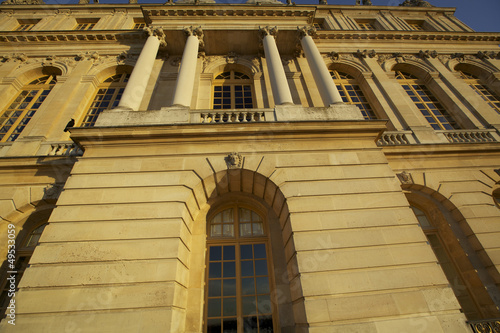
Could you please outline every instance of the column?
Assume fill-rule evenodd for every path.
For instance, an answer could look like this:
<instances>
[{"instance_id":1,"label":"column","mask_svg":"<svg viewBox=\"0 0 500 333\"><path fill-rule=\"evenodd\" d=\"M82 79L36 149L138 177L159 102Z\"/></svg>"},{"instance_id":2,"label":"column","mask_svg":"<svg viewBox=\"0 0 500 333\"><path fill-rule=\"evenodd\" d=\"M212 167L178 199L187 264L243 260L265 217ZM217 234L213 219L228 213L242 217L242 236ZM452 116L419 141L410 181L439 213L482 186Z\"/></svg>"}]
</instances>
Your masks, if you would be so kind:
<instances>
[{"instance_id":1,"label":"column","mask_svg":"<svg viewBox=\"0 0 500 333\"><path fill-rule=\"evenodd\" d=\"M326 106L343 103L343 101L333 80L317 47L316 46L314 41L309 34L315 30L305 28L299 29L301 36L301 45L316 83L318 89L325 105Z\"/></svg>"},{"instance_id":2,"label":"column","mask_svg":"<svg viewBox=\"0 0 500 333\"><path fill-rule=\"evenodd\" d=\"M199 47L203 42L203 32L201 27L195 28L190 27L183 30L187 33L187 38L182 58L179 72L175 88L172 106L179 106L190 107L194 86L197 60Z\"/></svg>"},{"instance_id":3,"label":"column","mask_svg":"<svg viewBox=\"0 0 500 333\"><path fill-rule=\"evenodd\" d=\"M271 82L271 86L275 103L275 105L280 105L293 104L293 102L289 86L286 77L281 58L273 35L277 34L277 28L264 27L266 28L260 28L260 32L263 36L262 38L266 60L269 71L269 75Z\"/></svg>"},{"instance_id":4,"label":"column","mask_svg":"<svg viewBox=\"0 0 500 333\"><path fill-rule=\"evenodd\" d=\"M150 34L142 50L123 93L119 103L118 108L130 109L134 111L138 111L146 89L148 81L150 77L156 56L160 46L166 46L165 35L162 29L158 28L153 31L150 27L145 30Z\"/></svg>"}]
</instances>

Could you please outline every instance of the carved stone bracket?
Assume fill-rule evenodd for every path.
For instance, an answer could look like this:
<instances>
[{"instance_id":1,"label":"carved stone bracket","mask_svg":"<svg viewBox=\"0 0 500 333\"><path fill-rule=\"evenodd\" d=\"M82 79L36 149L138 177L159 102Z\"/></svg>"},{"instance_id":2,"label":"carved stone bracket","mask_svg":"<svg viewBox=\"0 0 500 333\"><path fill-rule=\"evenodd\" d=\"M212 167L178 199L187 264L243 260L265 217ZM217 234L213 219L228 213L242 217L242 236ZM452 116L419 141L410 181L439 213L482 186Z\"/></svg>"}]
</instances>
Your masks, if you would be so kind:
<instances>
[{"instance_id":1,"label":"carved stone bracket","mask_svg":"<svg viewBox=\"0 0 500 333\"><path fill-rule=\"evenodd\" d=\"M419 53L419 57L424 59L427 58L436 58L438 55L437 51L433 51L425 50L427 51L420 50Z\"/></svg>"},{"instance_id":2,"label":"carved stone bracket","mask_svg":"<svg viewBox=\"0 0 500 333\"><path fill-rule=\"evenodd\" d=\"M228 168L228 169L232 169L241 168L243 160L243 159L242 155L236 152L233 152L224 158L224 159Z\"/></svg>"},{"instance_id":3,"label":"carved stone bracket","mask_svg":"<svg viewBox=\"0 0 500 333\"><path fill-rule=\"evenodd\" d=\"M234 52L229 52L226 56L226 62L229 64L233 64L237 62L238 60L238 55Z\"/></svg>"},{"instance_id":4,"label":"carved stone bracket","mask_svg":"<svg viewBox=\"0 0 500 333\"><path fill-rule=\"evenodd\" d=\"M397 174L397 176L400 181L403 185L410 185L414 184L414 182L411 173L409 173L405 171L402 172Z\"/></svg>"},{"instance_id":5,"label":"carved stone bracket","mask_svg":"<svg viewBox=\"0 0 500 333\"><path fill-rule=\"evenodd\" d=\"M355 54L356 57L361 58L366 58L367 56L371 58L374 58L377 54L375 50L367 51L369 50L364 50L362 51L358 49L356 53Z\"/></svg>"}]
</instances>

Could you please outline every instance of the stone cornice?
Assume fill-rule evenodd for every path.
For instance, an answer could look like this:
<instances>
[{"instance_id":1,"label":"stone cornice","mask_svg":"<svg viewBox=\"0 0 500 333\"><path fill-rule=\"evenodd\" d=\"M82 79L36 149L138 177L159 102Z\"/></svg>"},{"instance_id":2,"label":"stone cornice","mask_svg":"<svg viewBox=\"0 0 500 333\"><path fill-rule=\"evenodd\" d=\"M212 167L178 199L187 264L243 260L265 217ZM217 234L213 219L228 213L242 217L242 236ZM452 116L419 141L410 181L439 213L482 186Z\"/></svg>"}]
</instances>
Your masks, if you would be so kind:
<instances>
[{"instance_id":1,"label":"stone cornice","mask_svg":"<svg viewBox=\"0 0 500 333\"><path fill-rule=\"evenodd\" d=\"M426 32L404 31L375 31L371 32L363 31L337 31L319 30L316 35L316 39L349 40L379 40L384 41L388 40L419 41L445 41L468 42L472 42L476 41L481 42L500 42L500 33L463 32Z\"/></svg>"},{"instance_id":2,"label":"stone cornice","mask_svg":"<svg viewBox=\"0 0 500 333\"><path fill-rule=\"evenodd\" d=\"M289 7L285 6L281 7L251 6L238 7L228 6L208 6L190 6L191 8L184 6L167 6L152 8L144 7L143 11L146 16L153 17L197 17L197 16L206 18L211 17L313 17L315 13L315 8L310 6L303 7L299 6Z\"/></svg>"},{"instance_id":3,"label":"stone cornice","mask_svg":"<svg viewBox=\"0 0 500 333\"><path fill-rule=\"evenodd\" d=\"M3 32L0 36L0 43L19 43L34 42L38 43L55 42L79 42L97 42L145 40L147 36L144 32L139 30L137 31L112 30L100 31L96 30L78 31L70 30L72 31L36 31L20 32L16 31L8 32Z\"/></svg>"}]
</instances>

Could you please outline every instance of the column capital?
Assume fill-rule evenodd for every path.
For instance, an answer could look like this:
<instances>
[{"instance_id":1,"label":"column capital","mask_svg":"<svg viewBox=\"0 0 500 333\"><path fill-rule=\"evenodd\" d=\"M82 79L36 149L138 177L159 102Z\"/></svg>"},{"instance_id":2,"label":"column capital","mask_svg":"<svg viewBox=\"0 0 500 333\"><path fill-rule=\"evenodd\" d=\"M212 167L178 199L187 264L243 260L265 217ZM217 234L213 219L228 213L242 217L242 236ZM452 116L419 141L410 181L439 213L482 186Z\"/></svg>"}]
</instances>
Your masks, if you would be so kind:
<instances>
[{"instance_id":1,"label":"column capital","mask_svg":"<svg viewBox=\"0 0 500 333\"><path fill-rule=\"evenodd\" d=\"M185 33L187 37L193 36L198 38L199 40L199 47L203 49L204 47L204 33L201 27L202 26L195 27L191 26L189 27L185 27L183 30Z\"/></svg>"},{"instance_id":2,"label":"column capital","mask_svg":"<svg viewBox=\"0 0 500 333\"><path fill-rule=\"evenodd\" d=\"M164 32L162 27L156 27L148 26L144 28L144 31L148 34L149 38L151 36L155 36L159 39L160 43L160 46L165 47L167 46L166 38L166 34Z\"/></svg>"},{"instance_id":3,"label":"column capital","mask_svg":"<svg viewBox=\"0 0 500 333\"><path fill-rule=\"evenodd\" d=\"M314 27L310 26L305 26L303 27L297 27L297 28L299 35L300 40L306 36L312 36L316 35L316 30Z\"/></svg>"},{"instance_id":4,"label":"column capital","mask_svg":"<svg viewBox=\"0 0 500 333\"><path fill-rule=\"evenodd\" d=\"M276 38L278 31L278 30L277 26L271 27L270 26L262 27L259 26L259 32L261 39L268 35L272 36Z\"/></svg>"}]
</instances>

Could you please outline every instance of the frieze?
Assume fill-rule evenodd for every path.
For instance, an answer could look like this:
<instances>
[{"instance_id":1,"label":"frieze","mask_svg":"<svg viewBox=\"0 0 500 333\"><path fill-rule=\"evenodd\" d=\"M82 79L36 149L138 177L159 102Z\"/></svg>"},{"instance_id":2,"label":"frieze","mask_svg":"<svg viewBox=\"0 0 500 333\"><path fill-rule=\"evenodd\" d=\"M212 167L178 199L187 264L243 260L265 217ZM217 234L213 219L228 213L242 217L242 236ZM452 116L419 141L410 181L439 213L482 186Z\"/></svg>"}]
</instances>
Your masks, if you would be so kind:
<instances>
[{"instance_id":1,"label":"frieze","mask_svg":"<svg viewBox=\"0 0 500 333\"><path fill-rule=\"evenodd\" d=\"M213 17L226 17L230 16L239 17L237 16L250 17L307 17L312 18L314 15L314 10L305 10L301 8L294 8L291 6L286 8L264 9L230 9L218 8L210 9L202 8L194 10L188 10L186 9L169 7L167 8L144 10L144 13L148 16L170 16L179 17L200 16L204 17L208 16Z\"/></svg>"}]
</instances>

